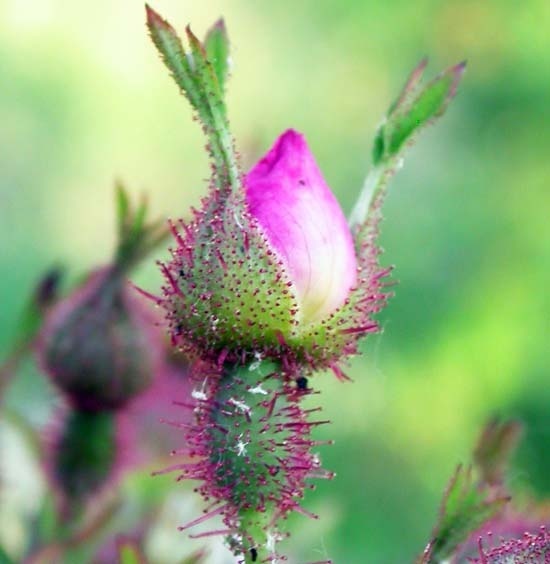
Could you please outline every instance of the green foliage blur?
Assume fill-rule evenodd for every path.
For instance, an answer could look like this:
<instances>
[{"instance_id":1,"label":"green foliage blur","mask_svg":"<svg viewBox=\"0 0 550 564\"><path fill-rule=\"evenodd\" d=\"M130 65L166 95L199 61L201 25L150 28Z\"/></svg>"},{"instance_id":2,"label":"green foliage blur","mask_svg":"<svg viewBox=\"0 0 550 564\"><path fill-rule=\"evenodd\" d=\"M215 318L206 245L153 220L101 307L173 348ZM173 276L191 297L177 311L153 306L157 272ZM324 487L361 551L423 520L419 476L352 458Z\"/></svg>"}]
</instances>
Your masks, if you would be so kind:
<instances>
[{"instance_id":1,"label":"green foliage blur","mask_svg":"<svg viewBox=\"0 0 550 564\"><path fill-rule=\"evenodd\" d=\"M347 212L351 209L367 170L373 137L380 119L415 64L425 55L431 57L427 75L466 58L469 64L458 95L444 118L407 153L404 168L392 182L382 224L383 265L394 265L395 296L381 316L384 333L365 342L364 356L353 361L348 372L355 382L344 385L327 373L313 382L332 426L319 430L318 438L335 438L336 445L320 449L325 467L338 473L334 481L319 484L303 504L323 518L314 522L300 516L290 520L291 539L286 545L293 563L332 558L336 564L397 564L411 562L427 542L444 488L458 461L467 462L479 429L493 415L518 417L527 425L524 440L512 464L511 489L541 497L550 495L550 367L548 347L550 311L550 111L550 3L546 0L502 0L336 1L157 0L151 5L182 31L187 22L200 37L218 16L224 16L232 43L233 73L227 86L230 121L247 169L287 126L304 132L323 172ZM54 263L63 263L73 278L110 258L115 240L113 197L114 179L122 179L134 195L147 191L154 215L185 217L204 193L209 172L203 137L147 36L142 2L125 0L65 3L60 0L0 0L0 355L6 355L22 308L39 276ZM168 498L158 549L158 563L172 564L201 545L175 529L201 509L189 486L173 483L172 477L149 478L148 471L130 480L129 491L137 497ZM8 389L7 404L32 424L43 425L52 417L51 389L29 361ZM20 514L31 514L45 485L37 481L38 469L14 429L3 434L2 457L21 459L20 475L6 477ZM152 259L137 272L135 282L155 293L162 280ZM9 513L12 544L24 534L13 513ZM0 530L8 518L0 508ZM210 561L222 563L221 552Z\"/></svg>"}]
</instances>

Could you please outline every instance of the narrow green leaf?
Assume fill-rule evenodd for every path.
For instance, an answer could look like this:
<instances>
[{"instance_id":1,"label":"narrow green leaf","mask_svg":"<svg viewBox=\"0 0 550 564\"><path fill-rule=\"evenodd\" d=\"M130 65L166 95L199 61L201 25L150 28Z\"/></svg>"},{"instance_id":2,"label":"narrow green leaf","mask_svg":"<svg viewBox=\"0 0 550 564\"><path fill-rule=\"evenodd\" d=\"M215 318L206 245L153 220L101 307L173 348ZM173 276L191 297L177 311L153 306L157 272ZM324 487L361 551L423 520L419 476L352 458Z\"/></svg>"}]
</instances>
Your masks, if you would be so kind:
<instances>
[{"instance_id":1,"label":"narrow green leaf","mask_svg":"<svg viewBox=\"0 0 550 564\"><path fill-rule=\"evenodd\" d=\"M216 185L225 197L232 190L241 189L241 176L227 120L223 93L216 71L208 58L205 48L187 26L186 31L191 53L186 53L180 39L173 28L147 5L147 21L151 36L165 63L180 88L184 93L197 113L208 139L208 147L214 163Z\"/></svg>"},{"instance_id":2,"label":"narrow green leaf","mask_svg":"<svg viewBox=\"0 0 550 564\"><path fill-rule=\"evenodd\" d=\"M390 107L387 113L388 116L392 114L397 109L406 103L410 96L417 92L419 86L429 59L425 56L411 72L403 88L398 97Z\"/></svg>"},{"instance_id":3,"label":"narrow green leaf","mask_svg":"<svg viewBox=\"0 0 550 564\"><path fill-rule=\"evenodd\" d=\"M130 231L130 238L133 239L137 237L142 233L145 228L145 222L147 214L148 208L148 200L146 196L142 196L139 206L132 220Z\"/></svg>"},{"instance_id":4,"label":"narrow green leaf","mask_svg":"<svg viewBox=\"0 0 550 564\"><path fill-rule=\"evenodd\" d=\"M123 237L128 227L130 213L130 204L127 192L124 186L119 182L117 182L115 188L116 193L115 195L117 228L119 237Z\"/></svg>"},{"instance_id":5,"label":"narrow green leaf","mask_svg":"<svg viewBox=\"0 0 550 564\"><path fill-rule=\"evenodd\" d=\"M439 518L434 531L430 549L428 563L433 564L439 563L450 557L467 538L472 533L500 512L509 499L505 497L494 497L488 489L476 485L472 476L472 467L466 468L459 465L450 482L443 500Z\"/></svg>"},{"instance_id":6,"label":"narrow green leaf","mask_svg":"<svg viewBox=\"0 0 550 564\"><path fill-rule=\"evenodd\" d=\"M387 157L395 156L416 131L433 119L442 115L456 92L457 87L465 67L465 63L461 63L444 72L428 84L409 105L406 109L398 106L390 116L385 127L386 143Z\"/></svg>"},{"instance_id":7,"label":"narrow green leaf","mask_svg":"<svg viewBox=\"0 0 550 564\"><path fill-rule=\"evenodd\" d=\"M229 128L226 116L226 110L222 91L213 67L209 60L205 48L187 25L186 31L193 59L195 63L195 72L204 92L204 96L207 102L213 125L210 144L217 167L217 172L221 182L221 187L225 192L228 187L241 187L241 177L237 160L233 146L233 140L229 132Z\"/></svg>"},{"instance_id":8,"label":"narrow green leaf","mask_svg":"<svg viewBox=\"0 0 550 564\"><path fill-rule=\"evenodd\" d=\"M224 92L225 88L225 84L228 77L230 64L229 51L230 53L229 42L224 20L220 18L210 29L207 34L204 42L207 58L212 65L218 81L221 91Z\"/></svg>"},{"instance_id":9,"label":"narrow green leaf","mask_svg":"<svg viewBox=\"0 0 550 564\"><path fill-rule=\"evenodd\" d=\"M146 4L147 24L151 37L161 56L165 64L170 71L174 79L182 91L187 97L192 105L199 113L202 120L204 117L202 110L202 98L199 86L195 78L192 66L192 59L188 58L183 47L180 39L172 26L151 8Z\"/></svg>"},{"instance_id":10,"label":"narrow green leaf","mask_svg":"<svg viewBox=\"0 0 550 564\"><path fill-rule=\"evenodd\" d=\"M117 212L117 228L118 238L113 262L123 271L127 271L133 267L158 245L167 238L169 231L164 218L148 222L148 200L146 196L142 196L137 207L133 205L127 192L119 182L116 186L115 201Z\"/></svg>"},{"instance_id":11,"label":"narrow green leaf","mask_svg":"<svg viewBox=\"0 0 550 564\"><path fill-rule=\"evenodd\" d=\"M455 94L465 68L465 63L460 63L442 73L421 90L420 84L428 59L423 59L411 73L396 100L391 104L384 121L376 133L372 150L372 168L365 179L362 190L349 218L350 227L355 230L370 217L380 213L380 207L389 181L400 167L401 161L400 157L405 146L413 140L415 136L422 128L442 115ZM361 245L359 238L355 244ZM369 231L358 229L364 233Z\"/></svg>"}]
</instances>

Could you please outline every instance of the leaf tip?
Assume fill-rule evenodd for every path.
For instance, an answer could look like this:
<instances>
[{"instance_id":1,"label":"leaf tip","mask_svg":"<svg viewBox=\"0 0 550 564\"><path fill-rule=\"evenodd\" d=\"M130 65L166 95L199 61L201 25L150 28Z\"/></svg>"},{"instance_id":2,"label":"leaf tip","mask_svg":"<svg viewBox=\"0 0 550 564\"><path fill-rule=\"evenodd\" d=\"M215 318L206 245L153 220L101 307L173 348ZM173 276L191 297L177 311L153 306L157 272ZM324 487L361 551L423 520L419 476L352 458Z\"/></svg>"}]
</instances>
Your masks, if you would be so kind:
<instances>
[{"instance_id":1,"label":"leaf tip","mask_svg":"<svg viewBox=\"0 0 550 564\"><path fill-rule=\"evenodd\" d=\"M145 5L147 24L150 30L162 28L171 30L172 28L169 23L158 14L150 5L146 3Z\"/></svg>"},{"instance_id":2,"label":"leaf tip","mask_svg":"<svg viewBox=\"0 0 550 564\"><path fill-rule=\"evenodd\" d=\"M213 24L212 29L214 30L218 30L223 33L226 34L227 31L224 18L222 17L221 17Z\"/></svg>"},{"instance_id":3,"label":"leaf tip","mask_svg":"<svg viewBox=\"0 0 550 564\"><path fill-rule=\"evenodd\" d=\"M455 96L457 90L467 66L467 61L463 60L449 69L449 74L453 76L453 80L448 93L448 98L451 98Z\"/></svg>"},{"instance_id":4,"label":"leaf tip","mask_svg":"<svg viewBox=\"0 0 550 564\"><path fill-rule=\"evenodd\" d=\"M427 66L429 62L429 58L426 54L419 62L415 68L413 69L412 74L414 76L418 76L418 77L423 73Z\"/></svg>"},{"instance_id":5,"label":"leaf tip","mask_svg":"<svg viewBox=\"0 0 550 564\"><path fill-rule=\"evenodd\" d=\"M145 8L146 12L147 22L150 25L157 21L161 19L158 13L154 11L148 3L145 3Z\"/></svg>"}]
</instances>

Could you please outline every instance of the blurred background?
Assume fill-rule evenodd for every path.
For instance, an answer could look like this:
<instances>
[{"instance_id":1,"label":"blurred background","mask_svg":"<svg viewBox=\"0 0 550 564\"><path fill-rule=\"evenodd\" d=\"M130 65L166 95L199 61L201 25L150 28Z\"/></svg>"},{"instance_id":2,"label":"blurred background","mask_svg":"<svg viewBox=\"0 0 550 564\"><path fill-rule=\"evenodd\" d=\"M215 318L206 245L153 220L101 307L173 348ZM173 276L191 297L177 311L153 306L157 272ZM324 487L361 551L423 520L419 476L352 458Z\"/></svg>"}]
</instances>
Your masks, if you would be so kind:
<instances>
[{"instance_id":1,"label":"blurred background","mask_svg":"<svg viewBox=\"0 0 550 564\"><path fill-rule=\"evenodd\" d=\"M380 317L384 332L366 341L363 355L348 368L354 383L341 384L330 374L320 376L313 384L323 392L318 397L333 424L316 435L337 440L335 446L322 448L323 464L338 475L307 496L305 507L321 515L319 522L297 516L288 523L293 535L286 545L292 563L332 558L336 564L397 564L411 562L427 541L445 485L457 462L467 462L481 425L492 415L515 416L526 422L526 436L513 462L510 487L542 497L550 495L550 381L549 376L550 284L550 2L499 0L338 1L154 0L151 5L181 31L188 22L200 37L217 18L224 15L232 42L233 72L227 96L232 127L247 169L287 126L304 132L323 172L347 212L351 209L367 169L374 130L413 65L428 54L431 74L466 58L469 66L458 96L442 121L421 135L391 187L382 227L383 265L394 265L395 296ZM156 215L184 218L204 193L209 172L202 133L158 57L145 31L143 2L124 0L67 3L59 0L0 0L0 356L7 354L20 311L39 275L53 263L65 264L71 278L109 259L114 243L113 184L121 178L134 196L146 191ZM0 510L0 539L16 553L24 538L24 520L34 511L45 488L32 455L17 427L3 420L1 433L5 488ZM151 544L155 562L170 564L202 545L175 530L201 507L187 485L173 483L173 476L151 479L148 469L125 483L129 496L151 496L163 505L163 522ZM34 425L43 425L52 417L51 389L29 360L7 390L7 405ZM162 281L152 259L136 273L135 281L154 293ZM223 551L211 555L212 564L224 562Z\"/></svg>"}]
</instances>

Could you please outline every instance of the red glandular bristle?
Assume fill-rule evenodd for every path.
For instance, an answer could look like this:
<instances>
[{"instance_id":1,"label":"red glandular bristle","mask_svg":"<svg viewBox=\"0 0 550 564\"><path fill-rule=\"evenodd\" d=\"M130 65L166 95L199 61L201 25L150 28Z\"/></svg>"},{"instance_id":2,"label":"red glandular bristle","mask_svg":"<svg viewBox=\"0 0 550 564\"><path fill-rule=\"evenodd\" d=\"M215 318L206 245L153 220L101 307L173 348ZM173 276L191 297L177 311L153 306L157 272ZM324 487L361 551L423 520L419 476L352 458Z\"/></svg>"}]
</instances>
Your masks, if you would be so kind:
<instances>
[{"instance_id":1,"label":"red glandular bristle","mask_svg":"<svg viewBox=\"0 0 550 564\"><path fill-rule=\"evenodd\" d=\"M225 370L222 374L202 371L195 375L197 384L192 394L193 400L188 407L194 411L194 423L182 426L187 446L187 459L165 471L179 471L179 479L199 480L197 490L208 504L203 516L183 526L182 531L220 514L225 527L217 533L232 536L235 554L242 554L257 542L248 532L251 526L263 528L265 535L278 535L277 523L293 511L312 517L317 517L300 506L305 490L312 487L308 480L314 478L331 479L333 474L321 468L320 458L313 451L320 443L311 438L312 429L327 422L320 419L309 420L320 408L303 410L299 403L304 396L314 393L311 389L300 389L273 363L266 360ZM251 524L247 521L251 514L258 521Z\"/></svg>"},{"instance_id":2,"label":"red glandular bristle","mask_svg":"<svg viewBox=\"0 0 550 564\"><path fill-rule=\"evenodd\" d=\"M479 542L479 558L468 559L473 563L480 564L550 564L550 533L545 527L541 527L538 534L525 533L521 538L503 541L500 545L489 549L484 549L482 538Z\"/></svg>"}]
</instances>

